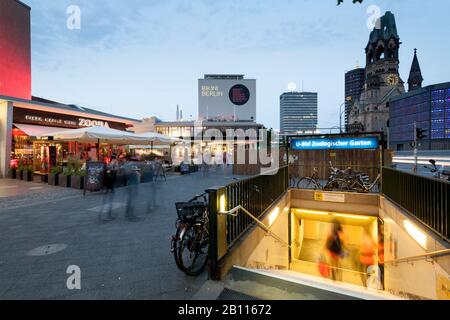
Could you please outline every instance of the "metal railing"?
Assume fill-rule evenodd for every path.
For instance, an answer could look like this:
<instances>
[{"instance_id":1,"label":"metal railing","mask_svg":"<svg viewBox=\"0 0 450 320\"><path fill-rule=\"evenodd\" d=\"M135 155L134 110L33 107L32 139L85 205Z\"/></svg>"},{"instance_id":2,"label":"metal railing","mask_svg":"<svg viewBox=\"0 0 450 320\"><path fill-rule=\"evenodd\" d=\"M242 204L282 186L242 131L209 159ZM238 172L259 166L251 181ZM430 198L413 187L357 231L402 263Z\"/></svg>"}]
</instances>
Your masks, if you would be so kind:
<instances>
[{"instance_id":1,"label":"metal railing","mask_svg":"<svg viewBox=\"0 0 450 320\"><path fill-rule=\"evenodd\" d=\"M276 234L270 230L271 229L267 226L257 218L251 213L243 207L239 205L239 206L236 207L228 211L219 212L219 215L229 216L233 217L237 217L238 216L240 212L242 212L249 216L255 223L269 235L275 239L277 241L290 248L291 248L291 245Z\"/></svg>"},{"instance_id":2,"label":"metal railing","mask_svg":"<svg viewBox=\"0 0 450 320\"><path fill-rule=\"evenodd\" d=\"M252 218L260 219L276 200L280 198L289 188L288 166L270 172L235 182L223 187L216 187L208 190L209 202L209 222L210 244L209 250L210 266L210 274L213 279L220 278L216 274L218 270L217 266L219 262L236 242L257 222ZM221 215L220 212L230 212L233 211L233 215ZM239 214L246 211L251 212L253 217L247 214Z\"/></svg>"},{"instance_id":3,"label":"metal railing","mask_svg":"<svg viewBox=\"0 0 450 320\"><path fill-rule=\"evenodd\" d=\"M389 168L383 168L382 173L382 194L395 203L436 233L446 241L450 241L450 183L444 181L413 174Z\"/></svg>"},{"instance_id":4,"label":"metal railing","mask_svg":"<svg viewBox=\"0 0 450 320\"><path fill-rule=\"evenodd\" d=\"M433 260L429 261L428 258L435 258L450 255L450 249L445 249L447 250L441 250L423 254L414 256L406 257L398 259L385 261L384 264L397 264L406 262L407 263L411 263L411 262L425 258L430 262L434 262Z\"/></svg>"}]
</instances>

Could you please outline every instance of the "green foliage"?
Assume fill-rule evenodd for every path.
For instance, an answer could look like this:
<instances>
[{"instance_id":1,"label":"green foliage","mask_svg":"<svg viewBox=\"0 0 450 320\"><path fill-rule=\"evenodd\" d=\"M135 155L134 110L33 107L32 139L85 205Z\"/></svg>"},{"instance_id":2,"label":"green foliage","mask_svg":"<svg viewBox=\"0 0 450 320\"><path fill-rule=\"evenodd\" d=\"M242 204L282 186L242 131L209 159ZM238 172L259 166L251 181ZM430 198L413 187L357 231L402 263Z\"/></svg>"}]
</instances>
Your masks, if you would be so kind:
<instances>
[{"instance_id":1,"label":"green foliage","mask_svg":"<svg viewBox=\"0 0 450 320\"><path fill-rule=\"evenodd\" d=\"M71 164L67 164L69 165L65 167L62 170L62 175L65 176L72 176L75 172L75 170Z\"/></svg>"},{"instance_id":2,"label":"green foliage","mask_svg":"<svg viewBox=\"0 0 450 320\"><path fill-rule=\"evenodd\" d=\"M17 171L24 171L25 167L23 160L19 160L18 167L17 166Z\"/></svg>"},{"instance_id":3,"label":"green foliage","mask_svg":"<svg viewBox=\"0 0 450 320\"><path fill-rule=\"evenodd\" d=\"M61 174L63 171L62 167L58 166L54 166L53 168L52 166L51 173L52 174Z\"/></svg>"},{"instance_id":4,"label":"green foliage","mask_svg":"<svg viewBox=\"0 0 450 320\"><path fill-rule=\"evenodd\" d=\"M77 168L74 172L74 175L79 177L83 177L87 176L87 172L86 170L82 170L80 167L78 170Z\"/></svg>"},{"instance_id":5,"label":"green foliage","mask_svg":"<svg viewBox=\"0 0 450 320\"><path fill-rule=\"evenodd\" d=\"M353 0L354 5L356 3L360 3L360 4L364 1L362 0ZM337 5L339 5L343 3L345 1L343 0L338 0L337 3Z\"/></svg>"}]
</instances>

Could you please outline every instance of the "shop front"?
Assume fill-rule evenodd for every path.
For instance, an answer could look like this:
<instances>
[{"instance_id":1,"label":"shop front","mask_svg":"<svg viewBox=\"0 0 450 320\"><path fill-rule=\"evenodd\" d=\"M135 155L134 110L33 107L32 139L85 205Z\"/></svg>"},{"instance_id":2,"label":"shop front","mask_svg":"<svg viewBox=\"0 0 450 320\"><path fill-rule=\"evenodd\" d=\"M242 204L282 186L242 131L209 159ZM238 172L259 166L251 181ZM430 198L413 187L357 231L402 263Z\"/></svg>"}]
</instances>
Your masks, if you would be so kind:
<instances>
[{"instance_id":1,"label":"shop front","mask_svg":"<svg viewBox=\"0 0 450 320\"><path fill-rule=\"evenodd\" d=\"M89 159L106 161L111 154L127 152L124 147L107 144L98 144L52 141L51 134L67 130L98 126L124 131L133 126L136 120L118 117L90 109L69 105L42 103L27 100L2 102L0 96L0 107L3 109L0 118L3 125L1 130L6 133L0 137L0 146L2 150L1 169L0 175L6 176L11 168L23 167L38 175L48 174L53 167L63 167L72 162L79 163Z\"/></svg>"}]
</instances>

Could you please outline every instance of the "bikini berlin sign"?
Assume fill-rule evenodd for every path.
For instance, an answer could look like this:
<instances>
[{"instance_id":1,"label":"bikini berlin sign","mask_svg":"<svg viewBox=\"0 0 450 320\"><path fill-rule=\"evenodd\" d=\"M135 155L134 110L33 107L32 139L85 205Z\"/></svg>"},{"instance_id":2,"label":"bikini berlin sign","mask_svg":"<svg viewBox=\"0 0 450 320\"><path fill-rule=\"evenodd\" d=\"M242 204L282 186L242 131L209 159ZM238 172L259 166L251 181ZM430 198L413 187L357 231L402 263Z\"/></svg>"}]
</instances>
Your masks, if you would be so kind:
<instances>
[{"instance_id":1,"label":"bikini berlin sign","mask_svg":"<svg viewBox=\"0 0 450 320\"><path fill-rule=\"evenodd\" d=\"M325 150L348 149L376 149L379 147L379 143L378 138L372 137L366 138L344 138L304 139L295 139L291 140L291 150Z\"/></svg>"}]
</instances>

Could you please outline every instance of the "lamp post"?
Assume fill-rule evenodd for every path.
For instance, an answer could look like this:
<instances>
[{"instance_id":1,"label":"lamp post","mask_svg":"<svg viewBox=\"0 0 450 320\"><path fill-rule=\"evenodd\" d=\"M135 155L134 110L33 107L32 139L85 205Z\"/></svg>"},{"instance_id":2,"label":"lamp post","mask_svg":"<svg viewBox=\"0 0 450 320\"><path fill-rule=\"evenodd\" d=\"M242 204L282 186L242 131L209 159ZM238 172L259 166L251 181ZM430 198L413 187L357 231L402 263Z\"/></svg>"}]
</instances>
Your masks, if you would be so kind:
<instances>
[{"instance_id":1,"label":"lamp post","mask_svg":"<svg viewBox=\"0 0 450 320\"><path fill-rule=\"evenodd\" d=\"M340 133L343 133L342 128L342 117L344 111L345 113L346 109L345 108L343 112L342 110L342 107L348 102L352 101L352 97L350 96L349 95L346 99L346 101L341 104L340 109L340 124L339 129L340 127Z\"/></svg>"},{"instance_id":2,"label":"lamp post","mask_svg":"<svg viewBox=\"0 0 450 320\"><path fill-rule=\"evenodd\" d=\"M342 130L342 113L343 115L342 107L347 103L345 102L341 104L340 109L340 122L339 129L341 134L343 133ZM345 108L344 111L345 113Z\"/></svg>"}]
</instances>

